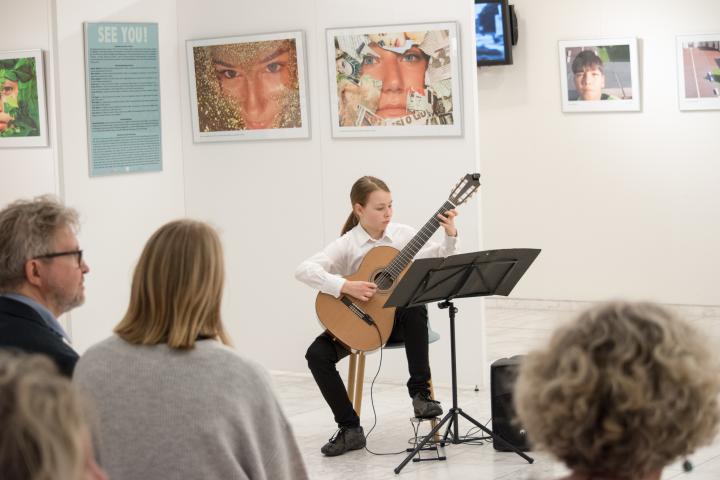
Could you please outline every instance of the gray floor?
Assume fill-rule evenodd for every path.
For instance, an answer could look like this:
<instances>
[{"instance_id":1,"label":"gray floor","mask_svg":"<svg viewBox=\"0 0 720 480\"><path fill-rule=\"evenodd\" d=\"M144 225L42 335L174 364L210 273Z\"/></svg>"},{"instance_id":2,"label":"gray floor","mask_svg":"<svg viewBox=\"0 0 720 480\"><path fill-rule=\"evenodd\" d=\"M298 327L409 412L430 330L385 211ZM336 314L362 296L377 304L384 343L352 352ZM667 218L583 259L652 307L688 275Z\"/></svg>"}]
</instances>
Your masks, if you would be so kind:
<instances>
[{"instance_id":1,"label":"gray floor","mask_svg":"<svg viewBox=\"0 0 720 480\"><path fill-rule=\"evenodd\" d=\"M334 432L335 427L332 416L310 375L275 372L274 377L278 396L292 424L309 472L312 479L383 479L396 478L394 470L406 455L374 456L363 449L334 458L326 458L318 450ZM535 452L529 453L536 461L531 465L514 453L495 452L491 443L480 445L450 445L445 447L446 461L411 462L400 472L400 478L415 479L476 479L510 480L531 478L541 480L558 478L566 472L563 466L556 463L549 456ZM554 325L567 314L555 310L487 308L488 358L497 358L528 349L545 339ZM403 451L414 434L410 418L412 411L405 386L400 384L376 383L372 393L377 414L377 425L368 440L368 448L379 453ZM717 480L720 476L720 438L714 444L695 453L691 458L695 468L691 474L685 474L678 463L665 469L662 479ZM459 393L459 406L467 413L483 423L490 419L489 391L485 390L461 389ZM374 422L368 382L364 391L362 423L367 432ZM445 408L452 403L450 387L436 386L436 397L442 401ZM700 311L694 320L703 325L717 324L717 320ZM465 434L472 425L463 420L460 424L461 435ZM427 433L430 425L422 424L421 434ZM538 329L536 325L547 325L546 329Z\"/></svg>"}]
</instances>

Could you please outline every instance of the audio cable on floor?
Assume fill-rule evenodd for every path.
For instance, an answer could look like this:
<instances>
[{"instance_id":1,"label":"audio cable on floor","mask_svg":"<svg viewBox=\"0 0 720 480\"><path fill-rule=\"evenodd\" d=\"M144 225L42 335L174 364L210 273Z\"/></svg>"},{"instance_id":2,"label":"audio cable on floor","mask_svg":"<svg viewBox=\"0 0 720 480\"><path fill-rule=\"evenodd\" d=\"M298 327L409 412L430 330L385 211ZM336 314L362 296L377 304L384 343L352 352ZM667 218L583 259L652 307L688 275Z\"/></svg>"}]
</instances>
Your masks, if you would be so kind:
<instances>
[{"instance_id":1,"label":"audio cable on floor","mask_svg":"<svg viewBox=\"0 0 720 480\"><path fill-rule=\"evenodd\" d=\"M374 403L373 390L374 384L381 370L383 357L383 348L384 348L380 331L376 323L371 324L374 326L378 334L380 345L380 359L377 371L371 383L370 392L371 404L374 418L373 425L365 436L366 440L366 444L365 449L370 453L377 456L392 455L397 455L407 453L406 450L395 452L380 453L374 452L367 447L367 440L377 424L377 415Z\"/></svg>"}]
</instances>

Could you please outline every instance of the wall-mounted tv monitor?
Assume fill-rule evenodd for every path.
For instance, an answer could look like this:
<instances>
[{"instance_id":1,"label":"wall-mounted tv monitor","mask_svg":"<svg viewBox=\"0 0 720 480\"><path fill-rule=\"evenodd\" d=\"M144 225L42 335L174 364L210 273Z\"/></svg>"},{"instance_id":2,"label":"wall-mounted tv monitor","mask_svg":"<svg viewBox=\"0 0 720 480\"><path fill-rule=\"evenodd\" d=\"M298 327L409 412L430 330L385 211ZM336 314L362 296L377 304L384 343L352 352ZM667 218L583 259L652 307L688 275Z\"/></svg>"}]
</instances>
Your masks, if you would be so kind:
<instances>
[{"instance_id":1,"label":"wall-mounted tv monitor","mask_svg":"<svg viewBox=\"0 0 720 480\"><path fill-rule=\"evenodd\" d=\"M474 10L475 18L475 35L477 66L512 64L512 49L514 32L511 9L506 0L475 0Z\"/></svg>"}]
</instances>

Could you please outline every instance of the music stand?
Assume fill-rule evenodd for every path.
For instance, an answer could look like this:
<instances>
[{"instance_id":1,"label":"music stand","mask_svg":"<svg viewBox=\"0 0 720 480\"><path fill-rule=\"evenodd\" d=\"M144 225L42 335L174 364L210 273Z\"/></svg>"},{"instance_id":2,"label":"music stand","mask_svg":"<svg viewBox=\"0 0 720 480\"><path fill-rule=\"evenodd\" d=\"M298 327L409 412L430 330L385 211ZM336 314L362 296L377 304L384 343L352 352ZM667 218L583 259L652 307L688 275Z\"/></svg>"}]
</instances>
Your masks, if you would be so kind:
<instances>
[{"instance_id":1,"label":"music stand","mask_svg":"<svg viewBox=\"0 0 720 480\"><path fill-rule=\"evenodd\" d=\"M440 444L443 448L453 427L452 444L458 444L472 439L462 440L459 436L459 416L464 417L496 441L506 445L513 451L532 464L534 460L497 434L493 432L459 408L457 402L457 382L455 336L455 314L458 310L451 301L457 298L496 295L508 295L539 253L540 249L501 249L461 254L443 258L416 259L396 287L384 307L410 307L440 301L439 308L448 310L450 322L450 332L453 406L443 418L423 439L394 471L398 475L402 469L446 423L450 422Z\"/></svg>"}]
</instances>

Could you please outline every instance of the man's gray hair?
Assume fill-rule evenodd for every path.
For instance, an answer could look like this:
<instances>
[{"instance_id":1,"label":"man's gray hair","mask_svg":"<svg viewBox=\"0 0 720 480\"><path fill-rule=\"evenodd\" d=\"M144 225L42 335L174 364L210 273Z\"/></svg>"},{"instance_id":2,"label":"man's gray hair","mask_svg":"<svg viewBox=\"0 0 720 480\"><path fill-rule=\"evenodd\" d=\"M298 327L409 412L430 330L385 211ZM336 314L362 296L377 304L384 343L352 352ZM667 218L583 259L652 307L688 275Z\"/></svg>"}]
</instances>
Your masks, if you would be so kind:
<instances>
[{"instance_id":1,"label":"man's gray hair","mask_svg":"<svg viewBox=\"0 0 720 480\"><path fill-rule=\"evenodd\" d=\"M75 232L79 229L79 217L76 210L66 207L51 195L43 195L30 200L19 200L12 203L0 211L0 293L12 291L21 286L25 279L25 263L29 260L45 254L51 253L52 245L56 232L67 225Z\"/></svg>"}]
</instances>

